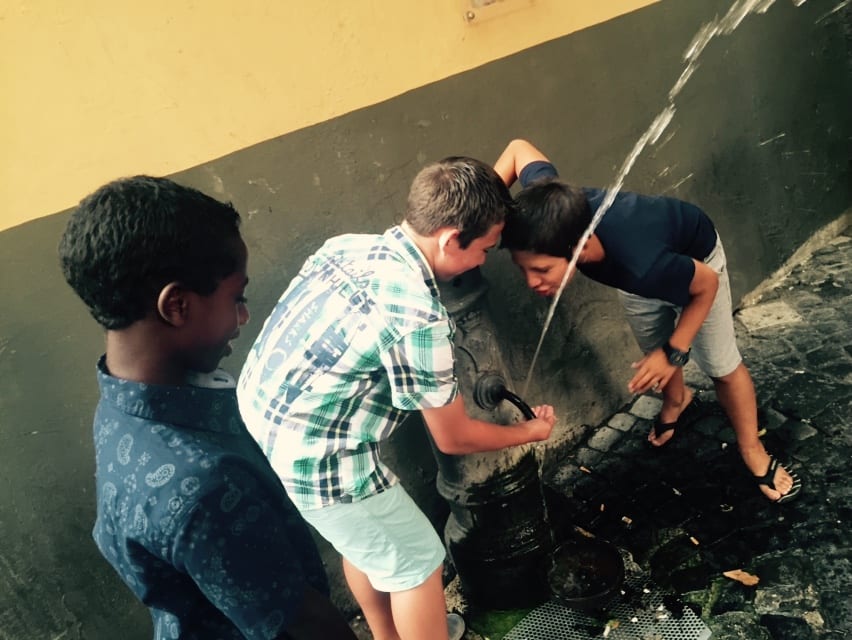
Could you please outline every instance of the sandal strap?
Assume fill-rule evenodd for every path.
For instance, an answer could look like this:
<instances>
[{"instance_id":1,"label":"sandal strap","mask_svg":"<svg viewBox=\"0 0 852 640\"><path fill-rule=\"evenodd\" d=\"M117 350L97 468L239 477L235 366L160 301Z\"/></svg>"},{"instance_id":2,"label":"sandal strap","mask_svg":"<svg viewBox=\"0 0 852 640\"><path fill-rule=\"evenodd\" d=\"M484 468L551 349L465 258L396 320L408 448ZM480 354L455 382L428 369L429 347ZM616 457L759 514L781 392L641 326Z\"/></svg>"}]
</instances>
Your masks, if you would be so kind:
<instances>
[{"instance_id":1,"label":"sandal strap","mask_svg":"<svg viewBox=\"0 0 852 640\"><path fill-rule=\"evenodd\" d=\"M664 434L675 429L678 425L678 421L668 423L664 423L660 422L658 418L654 423L652 427L655 437L659 438Z\"/></svg>"},{"instance_id":2,"label":"sandal strap","mask_svg":"<svg viewBox=\"0 0 852 640\"><path fill-rule=\"evenodd\" d=\"M779 465L779 462L776 457L770 454L770 463L767 472L762 476L755 476L755 480L758 485L766 485L769 489L777 491L777 490L774 484L774 479L775 473Z\"/></svg>"}]
</instances>

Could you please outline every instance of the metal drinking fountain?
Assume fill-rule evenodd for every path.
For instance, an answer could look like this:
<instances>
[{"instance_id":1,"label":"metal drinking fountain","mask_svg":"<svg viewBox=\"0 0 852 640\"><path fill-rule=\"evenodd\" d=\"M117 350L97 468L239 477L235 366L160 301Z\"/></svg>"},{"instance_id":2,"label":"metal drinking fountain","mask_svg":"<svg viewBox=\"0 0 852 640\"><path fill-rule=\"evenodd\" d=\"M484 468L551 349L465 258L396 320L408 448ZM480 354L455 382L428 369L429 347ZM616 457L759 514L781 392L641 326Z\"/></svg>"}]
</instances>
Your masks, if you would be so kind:
<instances>
[{"instance_id":1,"label":"metal drinking fountain","mask_svg":"<svg viewBox=\"0 0 852 640\"><path fill-rule=\"evenodd\" d=\"M514 608L534 605L548 598L547 574L553 542L542 492L539 467L532 444L512 447L497 451L458 456L444 454L432 445L438 465L437 491L450 505L450 513L444 532L445 543L458 574L464 594L471 603L490 608ZM494 327L484 305L487 283L477 268L441 286L442 299L456 325L455 347L457 380L469 414L473 417L508 426L518 421L518 411L527 419L534 416L529 406L507 388L508 375L496 340Z\"/></svg>"}]
</instances>

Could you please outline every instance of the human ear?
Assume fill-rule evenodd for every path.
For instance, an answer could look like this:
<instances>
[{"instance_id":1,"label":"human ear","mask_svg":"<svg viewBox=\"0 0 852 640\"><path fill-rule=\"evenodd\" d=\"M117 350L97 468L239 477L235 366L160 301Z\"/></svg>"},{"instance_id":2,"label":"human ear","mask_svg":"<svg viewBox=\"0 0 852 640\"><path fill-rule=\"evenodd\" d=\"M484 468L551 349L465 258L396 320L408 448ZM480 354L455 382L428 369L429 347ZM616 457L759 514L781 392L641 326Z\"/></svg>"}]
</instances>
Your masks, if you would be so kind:
<instances>
[{"instance_id":1,"label":"human ear","mask_svg":"<svg viewBox=\"0 0 852 640\"><path fill-rule=\"evenodd\" d=\"M171 282L163 287L158 297L157 304L157 310L160 317L166 322L175 326L182 326L187 320L189 303L186 288L178 282Z\"/></svg>"},{"instance_id":2,"label":"human ear","mask_svg":"<svg viewBox=\"0 0 852 640\"><path fill-rule=\"evenodd\" d=\"M444 227L438 231L438 244L439 248L442 253L447 253L448 248L455 246L460 246L458 239L460 233L458 229L450 227Z\"/></svg>"}]
</instances>

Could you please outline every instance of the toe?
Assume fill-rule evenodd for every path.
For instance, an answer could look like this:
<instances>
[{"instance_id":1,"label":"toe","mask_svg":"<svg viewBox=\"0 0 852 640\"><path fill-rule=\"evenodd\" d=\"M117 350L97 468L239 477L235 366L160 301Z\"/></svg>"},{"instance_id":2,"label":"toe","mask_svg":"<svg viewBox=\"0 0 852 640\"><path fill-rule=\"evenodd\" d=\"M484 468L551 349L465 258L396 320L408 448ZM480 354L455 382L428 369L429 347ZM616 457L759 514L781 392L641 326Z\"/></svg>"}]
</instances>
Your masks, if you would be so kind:
<instances>
[{"instance_id":1,"label":"toe","mask_svg":"<svg viewBox=\"0 0 852 640\"><path fill-rule=\"evenodd\" d=\"M648 441L654 446L659 447L664 445L673 437L675 433L673 429L667 431L656 437L653 427L648 434Z\"/></svg>"},{"instance_id":2,"label":"toe","mask_svg":"<svg viewBox=\"0 0 852 640\"><path fill-rule=\"evenodd\" d=\"M769 488L768 486L762 485L760 487L764 494L771 500L775 502L780 502L786 497L791 497L798 493L801 484L799 480L779 464L776 470L773 480L775 490Z\"/></svg>"}]
</instances>

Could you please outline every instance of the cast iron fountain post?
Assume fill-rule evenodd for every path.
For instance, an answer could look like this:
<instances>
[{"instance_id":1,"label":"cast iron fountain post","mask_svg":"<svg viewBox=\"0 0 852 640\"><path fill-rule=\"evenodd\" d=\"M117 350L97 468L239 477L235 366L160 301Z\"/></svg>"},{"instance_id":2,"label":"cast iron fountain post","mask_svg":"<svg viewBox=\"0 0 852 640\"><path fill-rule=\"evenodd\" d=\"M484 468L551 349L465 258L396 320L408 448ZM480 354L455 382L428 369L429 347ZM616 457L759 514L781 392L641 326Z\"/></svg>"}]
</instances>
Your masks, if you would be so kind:
<instances>
[{"instance_id":1,"label":"cast iron fountain post","mask_svg":"<svg viewBox=\"0 0 852 640\"><path fill-rule=\"evenodd\" d=\"M537 604L548 597L546 572L553 544L543 498L538 462L531 444L496 451L462 456L445 455L433 447L438 464L437 491L449 504L451 512L445 528L445 542L460 579L463 591L470 602L489 608L513 608ZM483 302L488 286L479 269L475 269L440 287L442 299L456 325L456 375L470 416L509 426L518 420L517 410L500 399L506 399L528 411L528 407L500 383L509 379L495 336L494 328Z\"/></svg>"}]
</instances>

